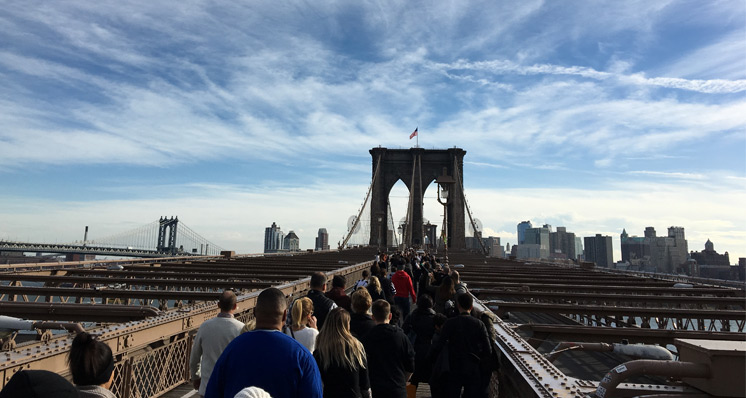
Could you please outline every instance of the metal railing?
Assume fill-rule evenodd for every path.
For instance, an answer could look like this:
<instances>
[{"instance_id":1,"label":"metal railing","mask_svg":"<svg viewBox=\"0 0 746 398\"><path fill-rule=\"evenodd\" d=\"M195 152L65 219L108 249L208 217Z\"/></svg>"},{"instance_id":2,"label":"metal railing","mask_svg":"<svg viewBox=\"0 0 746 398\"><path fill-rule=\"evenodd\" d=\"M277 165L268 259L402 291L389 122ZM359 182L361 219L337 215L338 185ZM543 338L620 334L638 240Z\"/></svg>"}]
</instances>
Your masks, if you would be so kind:
<instances>
[{"instance_id":1,"label":"metal railing","mask_svg":"<svg viewBox=\"0 0 746 398\"><path fill-rule=\"evenodd\" d=\"M213 301L175 309L145 320L128 322L89 330L101 341L109 345L115 357L115 375L111 390L120 398L137 398L158 397L189 381L189 359L194 336L203 322L216 316L219 310ZM17 371L27 369L42 369L55 372L71 379L66 359L72 339L71 335L61 335L44 342L26 344L6 353L4 358L0 358L0 385L4 386ZM253 310L259 291L238 296L239 311L235 314L238 320L246 322L253 317ZM289 302L306 294L309 287L310 277L277 286L288 298ZM354 281L362 277L362 270L370 268L371 262L367 261L327 272L329 276L338 274L346 277L348 281Z\"/></svg>"}]
</instances>

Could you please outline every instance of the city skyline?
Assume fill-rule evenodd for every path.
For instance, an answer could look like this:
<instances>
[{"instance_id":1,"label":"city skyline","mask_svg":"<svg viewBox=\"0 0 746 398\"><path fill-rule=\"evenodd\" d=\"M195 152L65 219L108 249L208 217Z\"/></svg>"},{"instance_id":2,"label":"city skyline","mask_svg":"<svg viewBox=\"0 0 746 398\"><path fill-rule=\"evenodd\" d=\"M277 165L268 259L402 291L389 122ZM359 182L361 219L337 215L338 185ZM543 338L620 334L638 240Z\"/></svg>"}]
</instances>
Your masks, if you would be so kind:
<instances>
[{"instance_id":1,"label":"city skyline","mask_svg":"<svg viewBox=\"0 0 746 398\"><path fill-rule=\"evenodd\" d=\"M746 200L746 4L736 0L701 3L688 1L563 3L528 1L519 4L394 2L382 8L376 3L277 4L268 2L214 5L196 2L177 6L148 2L9 3L0 19L0 206L0 239L45 242L80 240L88 224L91 240L141 226L165 214L176 215L198 233L227 249L250 254L263 251L262 231L273 222L293 227L305 249L312 248L319 226L327 228L331 247L345 236L348 216L357 214L371 179L370 147L409 148L417 142L408 136L417 128L419 145L425 148L464 148L464 188L474 215L482 221L485 236L500 236L502 244L516 244L515 224L523 220L566 227L580 237L610 234L618 260L621 230L640 236L646 227L684 226L690 249L699 250L709 239L734 262L746 255L746 214L738 210ZM406 190L400 181L390 194L395 221L406 215ZM434 224L442 222L432 185L426 193L424 216Z\"/></svg>"}]
</instances>

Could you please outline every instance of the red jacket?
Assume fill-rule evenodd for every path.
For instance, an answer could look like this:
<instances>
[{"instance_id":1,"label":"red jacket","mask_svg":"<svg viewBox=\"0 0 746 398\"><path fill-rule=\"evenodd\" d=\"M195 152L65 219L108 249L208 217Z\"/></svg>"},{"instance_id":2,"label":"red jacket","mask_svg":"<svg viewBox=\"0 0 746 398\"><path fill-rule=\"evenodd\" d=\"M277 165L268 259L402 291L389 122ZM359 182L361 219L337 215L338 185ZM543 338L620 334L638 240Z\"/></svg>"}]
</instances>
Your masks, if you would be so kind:
<instances>
[{"instance_id":1,"label":"red jacket","mask_svg":"<svg viewBox=\"0 0 746 398\"><path fill-rule=\"evenodd\" d=\"M351 297L347 296L343 288L336 287L331 290L325 293L325 296L329 298L335 302L337 306L341 307L345 309L349 312L351 311Z\"/></svg>"},{"instance_id":2,"label":"red jacket","mask_svg":"<svg viewBox=\"0 0 746 398\"><path fill-rule=\"evenodd\" d=\"M407 297L411 296L414 302L416 303L416 294L413 287L412 281L409 275L403 270L399 270L393 274L391 279L396 291L395 297Z\"/></svg>"}]
</instances>

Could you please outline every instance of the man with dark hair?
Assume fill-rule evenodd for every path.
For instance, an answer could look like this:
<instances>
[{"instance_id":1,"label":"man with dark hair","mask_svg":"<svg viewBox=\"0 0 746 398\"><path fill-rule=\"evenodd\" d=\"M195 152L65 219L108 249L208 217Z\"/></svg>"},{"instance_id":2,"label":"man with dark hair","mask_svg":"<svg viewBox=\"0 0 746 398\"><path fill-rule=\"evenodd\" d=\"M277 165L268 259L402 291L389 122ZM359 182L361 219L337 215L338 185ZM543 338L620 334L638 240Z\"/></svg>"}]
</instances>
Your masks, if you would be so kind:
<instances>
[{"instance_id":1,"label":"man with dark hair","mask_svg":"<svg viewBox=\"0 0 746 398\"><path fill-rule=\"evenodd\" d=\"M414 371L414 350L409 340L402 330L395 326L389 324L391 317L391 307L387 301L379 299L374 302L371 309L376 326L361 339L367 355L371 388L374 397L406 398L406 384Z\"/></svg>"},{"instance_id":2,"label":"man with dark hair","mask_svg":"<svg viewBox=\"0 0 746 398\"><path fill-rule=\"evenodd\" d=\"M221 310L221 312L225 312L227 313L232 311L236 309L237 303L237 297L232 290L226 290L221 295L218 301L218 306Z\"/></svg>"},{"instance_id":3,"label":"man with dark hair","mask_svg":"<svg viewBox=\"0 0 746 398\"><path fill-rule=\"evenodd\" d=\"M337 307L337 304L332 300L324 295L327 287L327 278L325 274L317 271L312 274L309 285L309 290L307 297L313 302L314 310L314 315L317 319L317 326L320 331L328 313L333 309Z\"/></svg>"},{"instance_id":4,"label":"man with dark hair","mask_svg":"<svg viewBox=\"0 0 746 398\"><path fill-rule=\"evenodd\" d=\"M237 308L237 297L233 291L225 290L219 298L218 305L220 312L217 317L206 321L201 325L195 337L190 357L190 374L193 385L198 392L200 396L204 396L208 381L218 358L229 343L240 334L244 324L234 318L234 313Z\"/></svg>"},{"instance_id":5,"label":"man with dark hair","mask_svg":"<svg viewBox=\"0 0 746 398\"><path fill-rule=\"evenodd\" d=\"M228 345L216 363L206 391L206 398L232 398L244 388L252 386L261 388L274 397L301 397L321 398L323 393L321 377L315 360L310 352L297 341L281 331L287 317L287 299L280 289L268 288L258 295L254 313L257 322L255 330L241 334Z\"/></svg>"},{"instance_id":6,"label":"man with dark hair","mask_svg":"<svg viewBox=\"0 0 746 398\"><path fill-rule=\"evenodd\" d=\"M368 284L368 279L371 273L367 270L363 270L362 273L362 278L358 281L356 283L352 289L356 290L361 287L366 287Z\"/></svg>"},{"instance_id":7,"label":"man with dark hair","mask_svg":"<svg viewBox=\"0 0 746 398\"><path fill-rule=\"evenodd\" d=\"M371 276L377 276L386 300L391 304L394 304L394 296L396 292L395 288L390 279L386 277L386 268L385 263L381 263L377 265L374 263L371 267Z\"/></svg>"},{"instance_id":8,"label":"man with dark hair","mask_svg":"<svg viewBox=\"0 0 746 398\"><path fill-rule=\"evenodd\" d=\"M410 301L410 297L415 304L417 300L417 297L413 285L412 280L408 273L404 271L404 264L400 263L396 268L396 272L392 275L391 280L395 288L394 302L400 309L402 318L406 318L411 311Z\"/></svg>"},{"instance_id":9,"label":"man with dark hair","mask_svg":"<svg viewBox=\"0 0 746 398\"><path fill-rule=\"evenodd\" d=\"M468 293L462 293L456 298L459 316L449 319L443 326L440 333L440 338L433 341L430 359L435 360L442 349L448 349L449 366L450 370L447 382L446 397L462 397L461 392L463 387L463 398L482 397L481 363L484 359L490 356L492 347L484 323L478 319L470 315L473 305L473 297Z\"/></svg>"},{"instance_id":10,"label":"man with dark hair","mask_svg":"<svg viewBox=\"0 0 746 398\"><path fill-rule=\"evenodd\" d=\"M347 310L349 313L351 310L351 298L347 295L345 291L346 285L346 278L340 275L335 275L332 280L332 289L324 295L334 301L336 305Z\"/></svg>"},{"instance_id":11,"label":"man with dark hair","mask_svg":"<svg viewBox=\"0 0 746 398\"><path fill-rule=\"evenodd\" d=\"M4 387L0 392L0 398L46 398L50 397L61 398L77 398L80 396L75 387L63 377L53 372L45 370L40 370L20 369L8 380Z\"/></svg>"}]
</instances>

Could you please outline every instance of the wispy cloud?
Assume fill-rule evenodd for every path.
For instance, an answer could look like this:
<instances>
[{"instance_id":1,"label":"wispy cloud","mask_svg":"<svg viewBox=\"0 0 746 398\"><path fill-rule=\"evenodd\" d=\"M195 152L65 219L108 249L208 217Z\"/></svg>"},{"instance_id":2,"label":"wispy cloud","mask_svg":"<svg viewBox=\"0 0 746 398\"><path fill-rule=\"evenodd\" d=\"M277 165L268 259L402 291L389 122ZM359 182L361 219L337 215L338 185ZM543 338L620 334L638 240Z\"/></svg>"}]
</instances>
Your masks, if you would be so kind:
<instances>
[{"instance_id":1,"label":"wispy cloud","mask_svg":"<svg viewBox=\"0 0 746 398\"><path fill-rule=\"evenodd\" d=\"M655 171L638 170L628 172L629 174L638 175L648 176L669 178L689 180L702 180L706 177L704 175L696 173L665 172Z\"/></svg>"},{"instance_id":2,"label":"wispy cloud","mask_svg":"<svg viewBox=\"0 0 746 398\"><path fill-rule=\"evenodd\" d=\"M247 250L257 250L255 233L273 221L312 234L325 220L354 213L370 179L369 147L408 148L411 129L420 126L420 145L425 148L464 147L468 152L466 163L475 180L500 186L509 192L476 190L470 198L490 231L512 231L507 220L525 218L568 219L581 231L611 231L621 223L640 230L646 224L684 223L705 231L715 231L714 222L729 222L725 208L739 204L726 198L725 189L744 193L743 153L746 108L742 1L700 4L667 1L605 1L577 5L531 0L515 5L491 1L382 3L377 1L287 4L265 1L220 4L189 2L174 6L151 1L5 3L0 30L0 183L8 192L0 202L13 208L0 217L5 228L36 230L55 207L63 224L87 214L87 203L46 201L23 197L21 185L44 179L44 169L77 170L75 166L94 164L112 173L108 181L122 181L133 201L95 201L100 215L127 209L117 221L153 219L142 209L166 207L198 221L188 222L198 232L201 226ZM617 200L642 181L665 187L650 196L642 190L631 193L640 203L689 198L693 190L717 191L716 210L688 221L707 201L697 194L675 212L635 214L637 210ZM167 187L147 182L151 172L162 168L180 181ZM235 182L247 169L267 177L247 190ZM510 186L524 186L540 177L552 187L510 191ZM210 187L199 186L216 163L223 168ZM178 192L178 200L149 198L150 190ZM288 214L288 219L250 219L255 215ZM594 186L600 189L556 191L564 186ZM431 221L439 219L438 205L425 209ZM66 186L77 187L84 176L72 174ZM544 199L560 193L563 200L551 205ZM115 191L111 186L98 186L85 192ZM39 221L21 226L23 215ZM497 202L505 209L498 215L491 214ZM359 178L360 187L339 184ZM212 191L226 192L228 200L212 195ZM593 214L573 210L578 203ZM216 221L227 228L208 227Z\"/></svg>"},{"instance_id":3,"label":"wispy cloud","mask_svg":"<svg viewBox=\"0 0 746 398\"><path fill-rule=\"evenodd\" d=\"M498 75L553 75L576 76L600 81L613 80L626 85L644 85L687 90L712 94L738 93L746 90L746 80L727 80L723 79L701 80L690 80L674 77L646 77L644 73L624 74L596 70L592 68L577 66L570 67L548 64L523 65L507 60L471 62L461 60L448 64L434 63L431 68L445 72L450 77L449 71L456 71L489 72ZM472 77L466 78L462 76L458 79L489 83L489 80L479 79Z\"/></svg>"}]
</instances>

